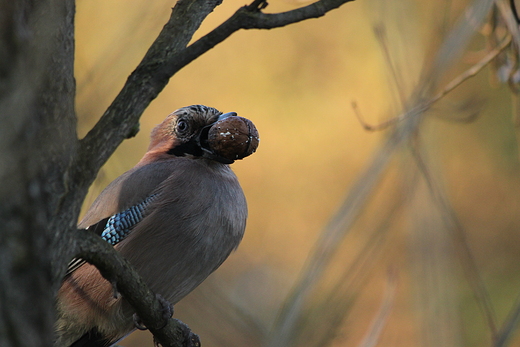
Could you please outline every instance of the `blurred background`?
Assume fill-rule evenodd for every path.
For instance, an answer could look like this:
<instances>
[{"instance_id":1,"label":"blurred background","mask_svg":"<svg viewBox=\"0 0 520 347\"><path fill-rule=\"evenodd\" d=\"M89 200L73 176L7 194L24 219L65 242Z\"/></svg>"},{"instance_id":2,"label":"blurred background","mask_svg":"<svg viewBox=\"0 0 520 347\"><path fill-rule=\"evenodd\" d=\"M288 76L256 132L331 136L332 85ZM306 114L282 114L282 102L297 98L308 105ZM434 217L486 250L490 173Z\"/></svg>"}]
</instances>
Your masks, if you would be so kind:
<instances>
[{"instance_id":1,"label":"blurred background","mask_svg":"<svg viewBox=\"0 0 520 347\"><path fill-rule=\"evenodd\" d=\"M261 143L256 154L232 165L248 198L249 216L246 234L239 249L208 280L175 307L175 317L188 324L206 347L238 346L520 346L520 336L514 335L520 287L520 177L513 91L497 79L493 63L420 113L404 113L441 92L449 82L482 59L490 50L490 16L468 15L469 1L360 0L346 4L323 17L268 31L251 30L238 32L179 72L141 118L141 130L135 138L125 141L101 171L85 202L86 209L109 182L133 166L147 149L150 130L175 109L192 104L204 104L251 119L260 131ZM170 16L173 0L91 0L77 2L76 58L78 133L83 137L107 108ZM208 17L194 39L210 31L246 3L242 0L227 0ZM311 3L297 0L270 0L266 12L286 11ZM137 331L121 342L121 346L153 346L151 334ZM392 123L381 131L367 131L359 118L371 125ZM507 30L492 32L501 39L507 36Z\"/></svg>"}]
</instances>

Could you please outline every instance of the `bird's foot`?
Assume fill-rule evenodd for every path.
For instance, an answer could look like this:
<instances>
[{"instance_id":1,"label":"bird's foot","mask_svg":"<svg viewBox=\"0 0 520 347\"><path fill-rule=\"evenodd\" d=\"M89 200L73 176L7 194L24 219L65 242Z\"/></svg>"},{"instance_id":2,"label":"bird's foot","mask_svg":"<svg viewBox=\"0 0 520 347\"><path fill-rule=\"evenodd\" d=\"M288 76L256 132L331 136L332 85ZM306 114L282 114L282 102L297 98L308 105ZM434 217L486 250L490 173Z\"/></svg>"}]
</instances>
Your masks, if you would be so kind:
<instances>
[{"instance_id":1,"label":"bird's foot","mask_svg":"<svg viewBox=\"0 0 520 347\"><path fill-rule=\"evenodd\" d=\"M156 294L156 298L160 303L162 307L161 306L162 315L164 320L164 324L160 329L164 328L167 324L169 319L173 316L174 310L173 304L172 304L167 300L159 294ZM133 322L135 327L140 330L147 330L147 328L142 322L141 318L135 313L133 315Z\"/></svg>"},{"instance_id":2,"label":"bird's foot","mask_svg":"<svg viewBox=\"0 0 520 347\"><path fill-rule=\"evenodd\" d=\"M118 299L122 296L121 295L118 290L117 286L117 282L114 280L115 281L111 281L111 283L113 291L113 298L117 300Z\"/></svg>"},{"instance_id":3,"label":"bird's foot","mask_svg":"<svg viewBox=\"0 0 520 347\"><path fill-rule=\"evenodd\" d=\"M159 294L156 294L156 296L157 300L161 303L162 307L162 312L165 323L163 327L166 326L168 319L172 317L174 312L174 307L172 303L171 303Z\"/></svg>"},{"instance_id":4,"label":"bird's foot","mask_svg":"<svg viewBox=\"0 0 520 347\"><path fill-rule=\"evenodd\" d=\"M141 319L137 314L138 313L134 313L132 317L133 319L134 326L139 330L147 330L147 328L143 323Z\"/></svg>"}]
</instances>

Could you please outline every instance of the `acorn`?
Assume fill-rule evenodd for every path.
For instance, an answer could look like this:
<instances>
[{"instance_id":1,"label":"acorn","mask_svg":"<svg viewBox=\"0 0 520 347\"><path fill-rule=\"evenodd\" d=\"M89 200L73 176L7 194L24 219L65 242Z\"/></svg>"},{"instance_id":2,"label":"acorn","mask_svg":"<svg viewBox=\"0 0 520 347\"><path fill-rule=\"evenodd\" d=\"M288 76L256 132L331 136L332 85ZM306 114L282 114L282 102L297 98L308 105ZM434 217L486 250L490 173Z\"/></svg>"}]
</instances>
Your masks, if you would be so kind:
<instances>
[{"instance_id":1,"label":"acorn","mask_svg":"<svg viewBox=\"0 0 520 347\"><path fill-rule=\"evenodd\" d=\"M217 155L232 161L242 159L250 155L256 151L260 140L258 132L254 124L248 119L237 116L230 116L213 124L209 130L207 142L212 151Z\"/></svg>"}]
</instances>

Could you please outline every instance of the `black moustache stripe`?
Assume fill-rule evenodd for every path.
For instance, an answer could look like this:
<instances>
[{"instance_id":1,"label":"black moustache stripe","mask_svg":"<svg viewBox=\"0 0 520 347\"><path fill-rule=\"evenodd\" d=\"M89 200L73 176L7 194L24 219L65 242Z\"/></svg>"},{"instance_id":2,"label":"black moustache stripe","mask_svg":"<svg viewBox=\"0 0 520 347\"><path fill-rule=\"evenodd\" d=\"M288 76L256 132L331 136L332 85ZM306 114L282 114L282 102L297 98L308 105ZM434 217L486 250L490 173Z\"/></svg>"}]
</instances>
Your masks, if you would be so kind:
<instances>
[{"instance_id":1,"label":"black moustache stripe","mask_svg":"<svg viewBox=\"0 0 520 347\"><path fill-rule=\"evenodd\" d=\"M172 148L167 152L168 154L180 157L182 156L191 155L198 157L199 157L203 155L203 151L197 141L193 138L187 142L176 146Z\"/></svg>"}]
</instances>

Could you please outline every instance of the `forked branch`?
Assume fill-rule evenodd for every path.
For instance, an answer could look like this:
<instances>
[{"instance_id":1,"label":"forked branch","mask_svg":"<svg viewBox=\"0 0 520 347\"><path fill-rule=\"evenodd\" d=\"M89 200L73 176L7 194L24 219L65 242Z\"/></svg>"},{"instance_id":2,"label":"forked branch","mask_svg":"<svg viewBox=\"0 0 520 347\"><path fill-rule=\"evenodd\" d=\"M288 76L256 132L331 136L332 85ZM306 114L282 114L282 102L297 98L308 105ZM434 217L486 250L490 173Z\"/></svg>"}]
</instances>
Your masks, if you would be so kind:
<instances>
[{"instance_id":1,"label":"forked branch","mask_svg":"<svg viewBox=\"0 0 520 347\"><path fill-rule=\"evenodd\" d=\"M306 6L287 12L272 14L263 13L262 9L266 7L266 2L255 0L249 5L238 9L234 15L212 31L192 44L186 47L193 34L205 18L222 1L192 0L184 0L178 2L173 11L170 19L137 68L129 77L122 90L95 126L81 142L77 170L87 171L94 177L100 168L123 140L134 135L137 131L139 118L152 100L156 98L168 82L171 77L188 64L240 29L273 29L312 18L317 18L351 0L321 0Z\"/></svg>"}]
</instances>

